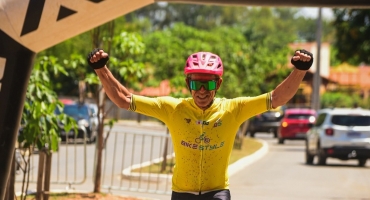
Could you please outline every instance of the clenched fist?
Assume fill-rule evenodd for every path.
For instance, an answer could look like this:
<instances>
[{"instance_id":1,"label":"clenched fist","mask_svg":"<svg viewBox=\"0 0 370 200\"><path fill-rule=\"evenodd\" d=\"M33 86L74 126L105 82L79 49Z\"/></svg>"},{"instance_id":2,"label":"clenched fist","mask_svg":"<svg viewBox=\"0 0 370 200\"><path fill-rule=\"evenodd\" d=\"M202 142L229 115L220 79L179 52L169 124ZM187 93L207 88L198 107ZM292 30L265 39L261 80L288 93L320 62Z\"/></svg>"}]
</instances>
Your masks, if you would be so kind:
<instances>
[{"instance_id":1,"label":"clenched fist","mask_svg":"<svg viewBox=\"0 0 370 200\"><path fill-rule=\"evenodd\" d=\"M307 51L303 49L299 50L296 50L294 55L291 59L291 62L297 69L302 70L307 70L312 66L313 62L313 55L312 53Z\"/></svg>"},{"instance_id":2,"label":"clenched fist","mask_svg":"<svg viewBox=\"0 0 370 200\"><path fill-rule=\"evenodd\" d=\"M97 69L103 68L106 64L108 62L109 58L108 54L103 51L102 49L98 48L96 48L88 54L87 59L88 63L94 70Z\"/></svg>"}]
</instances>

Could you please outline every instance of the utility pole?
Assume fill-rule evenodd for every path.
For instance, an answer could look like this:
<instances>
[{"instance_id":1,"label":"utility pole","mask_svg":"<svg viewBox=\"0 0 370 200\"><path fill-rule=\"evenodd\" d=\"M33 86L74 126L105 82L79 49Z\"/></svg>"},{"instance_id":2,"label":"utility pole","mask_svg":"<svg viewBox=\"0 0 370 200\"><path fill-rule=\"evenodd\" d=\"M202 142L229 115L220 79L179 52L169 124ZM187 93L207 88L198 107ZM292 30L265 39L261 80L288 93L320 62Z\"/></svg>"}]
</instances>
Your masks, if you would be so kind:
<instances>
[{"instance_id":1,"label":"utility pole","mask_svg":"<svg viewBox=\"0 0 370 200\"><path fill-rule=\"evenodd\" d=\"M320 108L320 95L321 77L320 73L321 47L322 27L322 9L321 6L318 10L317 26L316 37L317 49L317 53L314 63L316 59L316 70L314 74L313 84L312 103L312 109L319 110Z\"/></svg>"}]
</instances>

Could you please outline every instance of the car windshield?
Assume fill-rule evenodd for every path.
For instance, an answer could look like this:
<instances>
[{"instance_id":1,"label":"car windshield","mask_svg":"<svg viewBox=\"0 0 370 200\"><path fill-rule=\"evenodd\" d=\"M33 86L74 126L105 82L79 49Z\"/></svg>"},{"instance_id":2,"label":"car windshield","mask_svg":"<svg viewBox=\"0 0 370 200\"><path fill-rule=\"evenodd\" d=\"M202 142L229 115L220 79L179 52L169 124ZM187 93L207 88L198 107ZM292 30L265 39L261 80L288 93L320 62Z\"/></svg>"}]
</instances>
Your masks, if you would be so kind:
<instances>
[{"instance_id":1,"label":"car windshield","mask_svg":"<svg viewBox=\"0 0 370 200\"><path fill-rule=\"evenodd\" d=\"M308 119L314 115L306 114L290 114L286 117L289 119Z\"/></svg>"},{"instance_id":2,"label":"car windshield","mask_svg":"<svg viewBox=\"0 0 370 200\"><path fill-rule=\"evenodd\" d=\"M332 123L337 125L348 126L370 126L370 116L365 116L347 115L333 115L331 121Z\"/></svg>"},{"instance_id":3,"label":"car windshield","mask_svg":"<svg viewBox=\"0 0 370 200\"><path fill-rule=\"evenodd\" d=\"M64 108L63 112L68 115L73 116L77 116L81 115L88 116L89 114L88 108L87 106L71 105L65 105Z\"/></svg>"}]
</instances>

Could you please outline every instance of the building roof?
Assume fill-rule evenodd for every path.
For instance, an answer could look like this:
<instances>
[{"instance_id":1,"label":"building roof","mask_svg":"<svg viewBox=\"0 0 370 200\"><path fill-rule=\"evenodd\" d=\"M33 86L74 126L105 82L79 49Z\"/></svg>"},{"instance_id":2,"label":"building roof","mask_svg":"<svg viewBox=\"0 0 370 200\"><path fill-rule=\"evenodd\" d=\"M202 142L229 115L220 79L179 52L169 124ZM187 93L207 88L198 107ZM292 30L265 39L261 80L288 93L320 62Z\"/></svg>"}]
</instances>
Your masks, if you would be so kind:
<instances>
[{"instance_id":1,"label":"building roof","mask_svg":"<svg viewBox=\"0 0 370 200\"><path fill-rule=\"evenodd\" d=\"M144 88L140 91L134 91L131 89L129 89L131 93L144 96L156 97L161 96L168 96L172 93L170 92L176 92L176 90L170 86L170 81L168 80L163 80L162 82L161 80L159 87L146 87ZM182 91L184 94L188 92L186 91L188 90L184 89Z\"/></svg>"},{"instance_id":2,"label":"building roof","mask_svg":"<svg viewBox=\"0 0 370 200\"><path fill-rule=\"evenodd\" d=\"M357 86L363 88L370 88L370 66L359 66L361 67L350 66L345 64L335 68L332 67L330 70L330 74L329 79L336 82L340 85L347 86Z\"/></svg>"}]
</instances>

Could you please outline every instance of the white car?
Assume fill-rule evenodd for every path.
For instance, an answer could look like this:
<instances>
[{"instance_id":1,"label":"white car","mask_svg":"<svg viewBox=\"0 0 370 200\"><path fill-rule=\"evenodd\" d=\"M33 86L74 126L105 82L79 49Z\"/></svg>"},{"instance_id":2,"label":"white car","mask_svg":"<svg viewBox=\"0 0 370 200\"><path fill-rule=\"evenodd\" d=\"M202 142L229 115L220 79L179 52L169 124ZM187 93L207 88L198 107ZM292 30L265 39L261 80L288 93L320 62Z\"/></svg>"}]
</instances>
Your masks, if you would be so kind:
<instances>
[{"instance_id":1,"label":"white car","mask_svg":"<svg viewBox=\"0 0 370 200\"><path fill-rule=\"evenodd\" d=\"M317 156L319 165L325 165L328 157L340 159L342 160L357 159L359 166L365 166L366 162L370 157L370 110L367 110L359 108L335 108L331 109L325 109L319 110L316 122L307 133L306 137L306 149L305 153L306 157L306 164L313 164L314 157Z\"/></svg>"}]
</instances>

